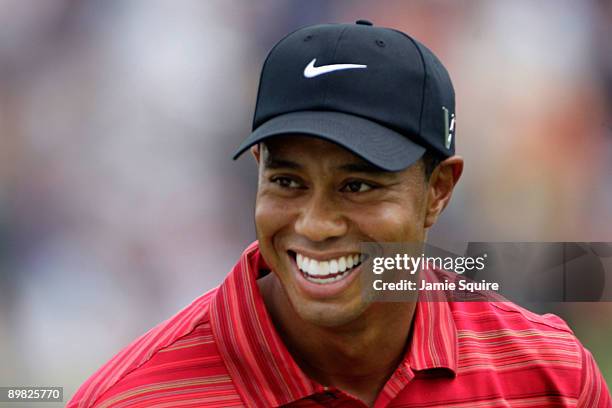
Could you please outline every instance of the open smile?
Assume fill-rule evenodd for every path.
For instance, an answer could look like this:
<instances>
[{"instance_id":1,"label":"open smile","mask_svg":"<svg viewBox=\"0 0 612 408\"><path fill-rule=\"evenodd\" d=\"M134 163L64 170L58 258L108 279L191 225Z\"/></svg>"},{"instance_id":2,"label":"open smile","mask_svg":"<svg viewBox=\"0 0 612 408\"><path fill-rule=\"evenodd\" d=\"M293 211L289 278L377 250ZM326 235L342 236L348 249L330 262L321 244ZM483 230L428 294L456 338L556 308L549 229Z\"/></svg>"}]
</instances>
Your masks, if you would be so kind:
<instances>
[{"instance_id":1,"label":"open smile","mask_svg":"<svg viewBox=\"0 0 612 408\"><path fill-rule=\"evenodd\" d=\"M294 266L298 285L307 293L314 297L320 298L325 298L338 295L348 287L358 274L360 267L367 256L363 254L355 252L348 252L342 255L334 255L334 257L320 257L308 256L302 253L294 251L287 251L288 254Z\"/></svg>"},{"instance_id":2,"label":"open smile","mask_svg":"<svg viewBox=\"0 0 612 408\"><path fill-rule=\"evenodd\" d=\"M359 254L350 254L336 258L323 261L308 257L297 252L295 258L298 267L306 279L312 282L322 284L334 282L348 276L353 269L360 265L363 259L363 255Z\"/></svg>"}]
</instances>

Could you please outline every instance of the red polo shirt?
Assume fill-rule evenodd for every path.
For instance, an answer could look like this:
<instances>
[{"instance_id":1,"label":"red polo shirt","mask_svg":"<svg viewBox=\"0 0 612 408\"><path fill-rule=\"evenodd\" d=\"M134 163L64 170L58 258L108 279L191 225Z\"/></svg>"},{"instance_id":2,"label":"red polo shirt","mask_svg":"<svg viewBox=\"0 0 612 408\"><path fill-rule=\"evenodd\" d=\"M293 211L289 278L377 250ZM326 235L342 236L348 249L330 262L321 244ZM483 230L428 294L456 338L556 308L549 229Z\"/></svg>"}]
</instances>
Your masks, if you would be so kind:
<instances>
[{"instance_id":1,"label":"red polo shirt","mask_svg":"<svg viewBox=\"0 0 612 408\"><path fill-rule=\"evenodd\" d=\"M300 369L284 346L269 317L256 283L261 270L266 268L256 242L246 249L239 261L222 285L199 298L172 318L154 328L119 353L84 383L69 403L67 407L194 407L198 406L229 407L237 406L268 407L287 405L294 407L364 407L360 401L338 389L323 386L309 379ZM374 407L551 407L555 406L612 407L606 385L590 353L579 343L565 323L554 315L536 315L511 303L459 302L418 302L414 318L413 335L405 356L378 396Z\"/></svg>"}]
</instances>

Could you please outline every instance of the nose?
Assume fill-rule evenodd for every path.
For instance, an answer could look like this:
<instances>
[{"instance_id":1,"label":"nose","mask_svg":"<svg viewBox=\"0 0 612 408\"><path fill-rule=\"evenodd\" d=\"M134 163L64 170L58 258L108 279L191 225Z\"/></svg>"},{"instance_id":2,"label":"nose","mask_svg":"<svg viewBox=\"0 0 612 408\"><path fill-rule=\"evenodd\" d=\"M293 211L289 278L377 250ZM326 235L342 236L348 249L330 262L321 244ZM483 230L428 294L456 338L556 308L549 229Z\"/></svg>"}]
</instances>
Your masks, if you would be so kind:
<instances>
[{"instance_id":1,"label":"nose","mask_svg":"<svg viewBox=\"0 0 612 408\"><path fill-rule=\"evenodd\" d=\"M340 210L329 197L319 193L320 194L313 194L309 199L307 203L305 203L295 224L295 229L297 233L314 242L321 242L328 239L340 237L346 234L348 228L347 223Z\"/></svg>"}]
</instances>

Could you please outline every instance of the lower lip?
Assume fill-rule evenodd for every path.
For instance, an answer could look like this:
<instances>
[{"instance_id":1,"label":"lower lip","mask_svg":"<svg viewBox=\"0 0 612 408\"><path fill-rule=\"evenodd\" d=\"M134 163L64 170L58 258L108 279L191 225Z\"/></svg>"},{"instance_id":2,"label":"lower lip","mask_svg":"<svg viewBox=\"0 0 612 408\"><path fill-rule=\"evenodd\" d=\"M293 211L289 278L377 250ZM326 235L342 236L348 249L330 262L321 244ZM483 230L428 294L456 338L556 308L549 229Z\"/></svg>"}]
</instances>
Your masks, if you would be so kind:
<instances>
[{"instance_id":1,"label":"lower lip","mask_svg":"<svg viewBox=\"0 0 612 408\"><path fill-rule=\"evenodd\" d=\"M339 280L327 283L317 283L307 280L299 268L294 258L288 255L294 268L297 283L301 290L311 298L321 299L332 298L342 293L356 278L360 273L363 262L358 266L353 268L346 276Z\"/></svg>"}]
</instances>

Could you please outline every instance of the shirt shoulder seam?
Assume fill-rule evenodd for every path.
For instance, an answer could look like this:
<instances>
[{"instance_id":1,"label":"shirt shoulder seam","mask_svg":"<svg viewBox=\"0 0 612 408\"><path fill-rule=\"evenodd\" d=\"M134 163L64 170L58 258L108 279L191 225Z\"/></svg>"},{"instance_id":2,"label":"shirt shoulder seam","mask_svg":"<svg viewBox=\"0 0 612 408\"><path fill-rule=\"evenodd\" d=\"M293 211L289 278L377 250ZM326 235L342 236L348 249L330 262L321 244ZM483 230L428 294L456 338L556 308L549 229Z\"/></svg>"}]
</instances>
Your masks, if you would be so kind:
<instances>
[{"instance_id":1,"label":"shirt shoulder seam","mask_svg":"<svg viewBox=\"0 0 612 408\"><path fill-rule=\"evenodd\" d=\"M489 302L496 308L505 312L512 313L518 313L527 320L535 324L543 325L553 329L566 332L574 335L573 331L565 324L559 324L545 320L549 317L557 317L556 315L547 313L543 315L536 315L540 318L537 319L529 315L522 310L515 307L509 308L504 308L497 304L497 302Z\"/></svg>"},{"instance_id":2,"label":"shirt shoulder seam","mask_svg":"<svg viewBox=\"0 0 612 408\"><path fill-rule=\"evenodd\" d=\"M210 309L208 309L198 323L196 323L192 329L187 332L176 338L171 342L167 344L156 349L154 352L135 367L127 371L122 375L115 381L104 390L101 394L92 401L91 406L94 406L102 400L105 395L115 387L124 379L129 375L135 372L148 362L152 360L158 353L167 348L170 347L178 341L191 334L199 327L203 324L210 322ZM210 301L207 302L209 305Z\"/></svg>"}]
</instances>

